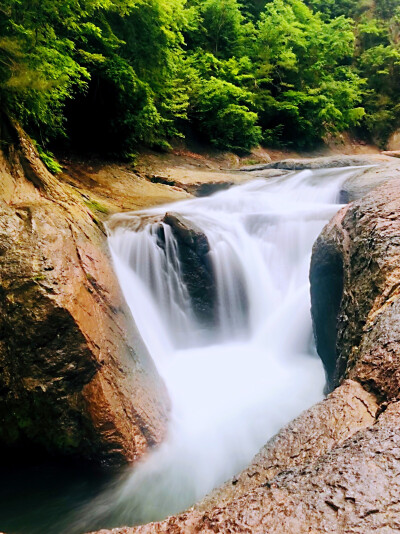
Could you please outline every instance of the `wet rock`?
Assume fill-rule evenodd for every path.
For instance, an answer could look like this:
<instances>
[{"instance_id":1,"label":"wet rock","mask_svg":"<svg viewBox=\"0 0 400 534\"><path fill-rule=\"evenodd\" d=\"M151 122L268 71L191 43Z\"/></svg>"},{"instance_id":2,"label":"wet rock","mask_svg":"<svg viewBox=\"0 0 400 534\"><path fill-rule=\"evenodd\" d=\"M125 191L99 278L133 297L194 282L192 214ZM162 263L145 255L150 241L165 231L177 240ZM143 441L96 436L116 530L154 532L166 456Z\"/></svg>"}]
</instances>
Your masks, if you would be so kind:
<instances>
[{"instance_id":1,"label":"wet rock","mask_svg":"<svg viewBox=\"0 0 400 534\"><path fill-rule=\"evenodd\" d=\"M207 236L193 223L178 213L167 212L161 222L170 226L178 244L178 252L182 275L184 281L192 301L193 310L202 324L207 325L211 327L215 325L216 317L216 281L209 255L210 249L210 245ZM165 243L165 236L161 225L159 236L161 244Z\"/></svg>"},{"instance_id":2,"label":"wet rock","mask_svg":"<svg viewBox=\"0 0 400 534\"><path fill-rule=\"evenodd\" d=\"M61 183L45 169L30 141L17 126L2 122L2 134L7 140L8 151L0 154L0 167L2 174L0 197L0 447L20 448L23 455L33 451L47 451L52 454L84 457L103 464L114 465L133 461L146 452L150 446L161 441L165 432L168 403L166 393L138 334L115 277L101 224L80 198L76 190Z\"/></svg>"},{"instance_id":3,"label":"wet rock","mask_svg":"<svg viewBox=\"0 0 400 534\"><path fill-rule=\"evenodd\" d=\"M271 532L291 534L295 532L353 532L344 527L360 528L356 532L372 532L375 525L386 520L386 516L371 524L367 510L376 509L384 513L386 503L396 503L395 491L386 494L387 487L400 472L399 461L387 465L388 458L393 460L400 442L400 435L389 428L393 421L385 422L383 416L375 426L375 418L378 406L374 398L355 382L347 381L324 401L302 414L269 442L246 470L214 492L194 509L161 522L134 528L126 528L101 531L97 534L128 534L218 532ZM388 447L381 447L380 438L387 439ZM379 455L383 450L387 457L383 460ZM392 525L397 521L392 517Z\"/></svg>"},{"instance_id":4,"label":"wet rock","mask_svg":"<svg viewBox=\"0 0 400 534\"><path fill-rule=\"evenodd\" d=\"M324 365L327 377L327 385L330 390L334 388L337 362L337 352L336 348L337 338L337 325L344 285L344 247L346 240L342 230L341 224L348 207L345 207L332 219L318 238L314 245L310 269L311 298L314 336L318 353Z\"/></svg>"},{"instance_id":5,"label":"wet rock","mask_svg":"<svg viewBox=\"0 0 400 534\"><path fill-rule=\"evenodd\" d=\"M337 168L353 166L362 166L371 164L371 159L367 157L339 155L340 156L335 156L311 158L292 159L288 159L265 164L245 167L239 170L244 171L260 171L268 169L280 169L292 171L295 170L316 169L331 168Z\"/></svg>"},{"instance_id":6,"label":"wet rock","mask_svg":"<svg viewBox=\"0 0 400 534\"><path fill-rule=\"evenodd\" d=\"M212 182L200 184L193 189L193 194L198 197L204 197L209 196L215 193L226 190L233 186L235 182Z\"/></svg>"},{"instance_id":7,"label":"wet rock","mask_svg":"<svg viewBox=\"0 0 400 534\"><path fill-rule=\"evenodd\" d=\"M370 193L362 199L350 205L331 221L319 237L314 247L311 270L312 296L312 310L319 351L324 361L333 387L346 377L355 378L386 401L396 399L400 394L399 350L400 330L398 318L400 310L398 300L400 277L400 179L394 179ZM329 285L334 278L342 283ZM324 320L328 315L330 320L324 324ZM339 296L333 295L338 290ZM340 293L340 284L343 288Z\"/></svg>"},{"instance_id":8,"label":"wet rock","mask_svg":"<svg viewBox=\"0 0 400 534\"><path fill-rule=\"evenodd\" d=\"M360 173L346 180L341 188L339 202L342 203L348 203L360 199L371 191L383 184L389 181L400 178L400 164L388 162L385 162L385 164L368 168L360 171Z\"/></svg>"},{"instance_id":9,"label":"wet rock","mask_svg":"<svg viewBox=\"0 0 400 534\"><path fill-rule=\"evenodd\" d=\"M303 413L285 427L263 447L253 460L249 466L222 486L209 494L205 499L195 506L196 510L207 511L217 506L221 507L271 480L280 473L294 467L303 465L313 462L360 430L367 428L374 423L378 407L375 397L367 392L356 382L347 380L324 400Z\"/></svg>"}]
</instances>

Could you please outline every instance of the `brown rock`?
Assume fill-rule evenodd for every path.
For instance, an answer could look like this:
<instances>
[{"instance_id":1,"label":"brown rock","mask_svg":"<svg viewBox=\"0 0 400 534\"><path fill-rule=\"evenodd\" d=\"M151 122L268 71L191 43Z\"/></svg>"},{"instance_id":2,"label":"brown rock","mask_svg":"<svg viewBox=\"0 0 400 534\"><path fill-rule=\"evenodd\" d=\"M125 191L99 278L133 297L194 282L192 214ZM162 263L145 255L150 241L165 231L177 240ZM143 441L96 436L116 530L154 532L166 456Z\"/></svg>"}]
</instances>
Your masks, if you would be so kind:
<instances>
[{"instance_id":1,"label":"brown rock","mask_svg":"<svg viewBox=\"0 0 400 534\"><path fill-rule=\"evenodd\" d=\"M374 397L363 389L360 384L353 381L347 380L324 400L303 413L285 427L263 447L248 467L221 487L214 491L195 507L198 511L209 510L217 505L220 507L273 479L276 475L290 468L307 464L313 462L360 430L369 427L374 421L378 406Z\"/></svg>"},{"instance_id":2,"label":"brown rock","mask_svg":"<svg viewBox=\"0 0 400 534\"><path fill-rule=\"evenodd\" d=\"M29 140L18 127L3 120L1 135L8 140L9 151L0 154L1 187L0 192L0 444L4 446L44 449L52 453L82 456L107 464L121 464L138 458L152 445L163 438L168 404L164 388L137 333L115 277L101 224L84 204L76 190L60 182L46 170Z\"/></svg>"},{"instance_id":3,"label":"brown rock","mask_svg":"<svg viewBox=\"0 0 400 534\"><path fill-rule=\"evenodd\" d=\"M383 151L382 154L383 154L390 157L400 158L400 150L390 150L388 151Z\"/></svg>"},{"instance_id":4,"label":"brown rock","mask_svg":"<svg viewBox=\"0 0 400 534\"><path fill-rule=\"evenodd\" d=\"M392 180L348 207L332 220L319 237L314 247L311 269L312 299L312 310L318 348L329 375L332 388L347 376L356 379L387 401L398 399L400 382L398 347L400 339L398 289L400 278L400 180Z\"/></svg>"},{"instance_id":5,"label":"brown rock","mask_svg":"<svg viewBox=\"0 0 400 534\"><path fill-rule=\"evenodd\" d=\"M101 531L97 534L128 534L218 532L251 532L284 534L318 532L344 532L343 526L349 524L358 529L347 532L372 532L368 510L385 510L385 502L395 502L395 492L380 503L388 485L400 472L400 461L389 466L387 462L397 453L396 447L400 446L400 435L388 428L392 422L384 424L384 414L374 427L377 405L373 397L355 382L347 381L324 401L300 416L283 430L263 449L250 466L237 477L207 498L196 509L158 523L135 528L126 528ZM376 448L387 453L387 459L377 458L375 464L371 459ZM382 447L379 440L382 436L391 440L387 448ZM386 475L391 479L383 480ZM375 492L374 483L378 484Z\"/></svg>"}]
</instances>

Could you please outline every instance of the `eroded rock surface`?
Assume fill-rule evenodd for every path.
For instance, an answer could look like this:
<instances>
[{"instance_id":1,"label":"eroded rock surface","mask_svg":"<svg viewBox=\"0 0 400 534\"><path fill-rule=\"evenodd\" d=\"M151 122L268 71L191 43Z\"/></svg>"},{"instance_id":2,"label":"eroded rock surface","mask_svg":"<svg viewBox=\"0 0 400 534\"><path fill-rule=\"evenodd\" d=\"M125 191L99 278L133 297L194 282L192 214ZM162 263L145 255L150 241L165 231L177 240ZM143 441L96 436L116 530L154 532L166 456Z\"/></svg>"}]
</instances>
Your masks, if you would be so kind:
<instances>
[{"instance_id":1,"label":"eroded rock surface","mask_svg":"<svg viewBox=\"0 0 400 534\"><path fill-rule=\"evenodd\" d=\"M341 211L324 230L315 244L311 269L312 297L312 306L317 342L333 387L346 377L355 378L387 402L398 398L400 385L399 354L400 328L399 316L400 246L400 179L389 182ZM339 286L343 286L343 291L336 294ZM325 288L325 295L319 290L321 286ZM329 315L329 322L322 320Z\"/></svg>"},{"instance_id":2,"label":"eroded rock surface","mask_svg":"<svg viewBox=\"0 0 400 534\"><path fill-rule=\"evenodd\" d=\"M191 510L160 522L134 528L125 528L100 532L106 534L193 533L197 532L214 533L239 532L288 534L297 533L394 533L400 530L400 348L400 180L394 176L376 190L342 209L325 228L314 246L311 274L313 318L319 351L328 373L330 389L335 389L326 400L302 414L267 444L248 468L211 494Z\"/></svg>"},{"instance_id":3,"label":"eroded rock surface","mask_svg":"<svg viewBox=\"0 0 400 534\"><path fill-rule=\"evenodd\" d=\"M102 225L85 204L76 190L59 181L46 170L29 140L18 127L3 121L1 134L9 149L0 155L0 446L20 447L25 451L46 450L54 454L82 456L106 464L121 464L138 458L152 445L161 441L164 436L168 403L166 392L137 333L113 272Z\"/></svg>"},{"instance_id":4,"label":"eroded rock surface","mask_svg":"<svg viewBox=\"0 0 400 534\"><path fill-rule=\"evenodd\" d=\"M375 427L375 418L378 407L374 397L353 381L347 381L324 401L304 413L280 432L256 457L249 467L220 489L214 492L194 509L161 522L138 527L100 531L100 534L120 534L220 532L274 532L279 533L308 532L344 532L343 526L351 523L360 530L347 530L351 532L370 532L366 512L374 508L384 511L384 505L379 502L387 487L381 480L376 495L373 484L382 475L390 471L386 464L387 459L377 458L376 470L372 461L374 451L378 448L381 435L390 435L391 441L387 457L393 460L400 438L383 423L382 418ZM400 461L392 466L391 477L392 481L400 471ZM372 484L363 489L364 477L371 468L366 484ZM394 491L391 498L394 503Z\"/></svg>"}]
</instances>

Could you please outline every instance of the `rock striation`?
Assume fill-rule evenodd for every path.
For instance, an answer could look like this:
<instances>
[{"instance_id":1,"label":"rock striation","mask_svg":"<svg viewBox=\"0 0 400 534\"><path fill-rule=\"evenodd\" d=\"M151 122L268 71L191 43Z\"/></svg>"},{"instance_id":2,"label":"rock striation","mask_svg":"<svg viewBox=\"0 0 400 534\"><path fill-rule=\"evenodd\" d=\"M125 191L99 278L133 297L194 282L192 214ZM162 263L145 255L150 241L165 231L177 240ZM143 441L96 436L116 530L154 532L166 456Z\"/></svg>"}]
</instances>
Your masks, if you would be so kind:
<instances>
[{"instance_id":1,"label":"rock striation","mask_svg":"<svg viewBox=\"0 0 400 534\"><path fill-rule=\"evenodd\" d=\"M34 454L46 451L52 454L82 457L107 465L119 465L137 459L164 436L168 409L167 395L138 334L113 272L102 224L87 206L77 190L52 176L41 162L33 145L18 126L2 117L0 135L3 142L0 156L0 445Z\"/></svg>"}]
</instances>

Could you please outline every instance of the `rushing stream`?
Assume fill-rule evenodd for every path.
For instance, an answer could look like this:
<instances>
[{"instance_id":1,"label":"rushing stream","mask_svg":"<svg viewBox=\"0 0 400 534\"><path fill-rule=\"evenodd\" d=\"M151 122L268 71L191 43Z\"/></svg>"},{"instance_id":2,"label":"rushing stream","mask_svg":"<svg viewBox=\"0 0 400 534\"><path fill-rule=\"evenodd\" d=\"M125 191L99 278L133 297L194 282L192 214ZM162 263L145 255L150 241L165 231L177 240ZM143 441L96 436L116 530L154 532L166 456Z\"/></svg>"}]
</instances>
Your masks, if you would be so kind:
<instances>
[{"instance_id":1,"label":"rushing stream","mask_svg":"<svg viewBox=\"0 0 400 534\"><path fill-rule=\"evenodd\" d=\"M140 332L166 385L173 404L168 439L141 463L110 484L106 490L76 512L65 531L71 534L100 527L136 524L159 519L185 509L245 466L264 443L285 424L323 396L324 371L314 349L310 313L308 272L312 245L324 225L338 209L338 194L341 184L360 170L349 168L294 172L282 177L255 180L205 198L184 201L150 210L121 215L112 222L109 239L119 280ZM171 227L159 221L166 211L179 214L192 223L207 236L211 248L207 256L216 280L216 305L212 328L206 328L196 315L177 255L178 246ZM160 223L163 227L164 246L159 246ZM22 534L35 532L29 529L14 531Z\"/></svg>"}]
</instances>

